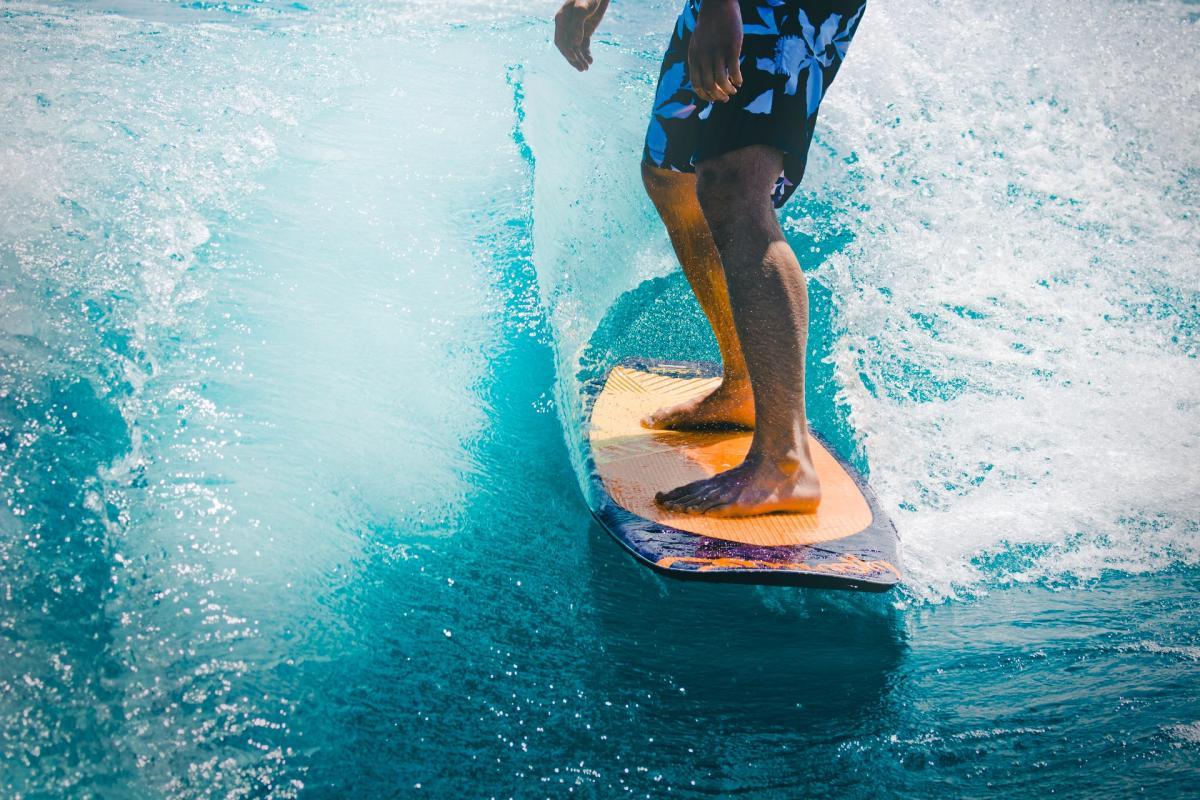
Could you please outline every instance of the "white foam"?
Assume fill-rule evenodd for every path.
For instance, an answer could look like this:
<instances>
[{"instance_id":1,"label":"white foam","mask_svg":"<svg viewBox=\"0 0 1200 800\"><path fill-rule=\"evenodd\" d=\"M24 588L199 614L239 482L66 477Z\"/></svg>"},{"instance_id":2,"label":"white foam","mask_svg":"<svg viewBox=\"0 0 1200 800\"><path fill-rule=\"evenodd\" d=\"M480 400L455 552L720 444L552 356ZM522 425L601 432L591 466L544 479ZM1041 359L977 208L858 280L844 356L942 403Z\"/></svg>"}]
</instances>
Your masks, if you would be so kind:
<instances>
[{"instance_id":1,"label":"white foam","mask_svg":"<svg viewBox=\"0 0 1200 800\"><path fill-rule=\"evenodd\" d=\"M1163 729L1180 744L1189 745L1200 745L1200 721L1189 723L1184 723L1167 726Z\"/></svg>"},{"instance_id":2,"label":"white foam","mask_svg":"<svg viewBox=\"0 0 1200 800\"><path fill-rule=\"evenodd\" d=\"M1192 30L1164 8L1123 6L1120 14L1095 14L1093 3L1020 4L997 15L987 3L872 8L823 120L833 149L857 154L850 192L840 165L825 159L810 190L840 199L857 237L851 248L829 260L817 278L833 286L843 335L833 353L845 400L872 462L874 486L896 513L905 541L911 588L921 597L941 597L990 579L1090 578L1109 568L1140 571L1199 559L1194 459L1198 440L1194 258L1200 239L1191 208L1197 153L1186 114L1194 99L1195 64L1177 59L1194 41ZM979 555L1008 549L1021 553L1021 565L989 574L971 563Z\"/></svg>"}]
</instances>

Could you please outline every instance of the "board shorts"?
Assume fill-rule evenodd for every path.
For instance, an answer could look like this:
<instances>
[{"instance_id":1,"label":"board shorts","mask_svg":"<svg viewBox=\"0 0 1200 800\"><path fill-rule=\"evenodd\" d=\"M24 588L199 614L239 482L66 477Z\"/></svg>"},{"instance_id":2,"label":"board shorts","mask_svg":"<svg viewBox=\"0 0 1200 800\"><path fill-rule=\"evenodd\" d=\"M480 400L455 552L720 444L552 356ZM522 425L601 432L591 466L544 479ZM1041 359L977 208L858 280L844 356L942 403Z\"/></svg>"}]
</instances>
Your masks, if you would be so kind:
<instances>
[{"instance_id":1,"label":"board shorts","mask_svg":"<svg viewBox=\"0 0 1200 800\"><path fill-rule=\"evenodd\" d=\"M697 163L751 145L769 145L784 152L783 171L772 192L772 202L777 209L791 196L803 177L820 102L835 77L864 12L866 0L739 0L743 25L743 42L740 63L743 85L727 103L711 103L696 96L687 73L687 55L701 0L686 0L662 63L643 154L645 164L680 172L693 173Z\"/></svg>"}]
</instances>

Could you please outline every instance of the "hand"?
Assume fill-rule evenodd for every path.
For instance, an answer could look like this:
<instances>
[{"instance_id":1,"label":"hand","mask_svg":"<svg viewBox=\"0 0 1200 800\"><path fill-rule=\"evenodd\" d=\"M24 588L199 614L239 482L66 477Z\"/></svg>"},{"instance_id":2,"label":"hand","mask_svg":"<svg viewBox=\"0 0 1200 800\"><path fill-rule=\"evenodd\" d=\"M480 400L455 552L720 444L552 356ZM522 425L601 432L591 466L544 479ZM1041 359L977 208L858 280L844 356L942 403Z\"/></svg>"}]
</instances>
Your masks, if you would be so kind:
<instances>
[{"instance_id":1,"label":"hand","mask_svg":"<svg viewBox=\"0 0 1200 800\"><path fill-rule=\"evenodd\" d=\"M743 28L739 3L735 0L703 0L688 52L688 72L694 91L701 99L726 103L743 83L739 61L743 37Z\"/></svg>"},{"instance_id":2,"label":"hand","mask_svg":"<svg viewBox=\"0 0 1200 800\"><path fill-rule=\"evenodd\" d=\"M600 22L609 4L609 0L566 0L555 16L555 45L570 64L580 71L586 71L593 60L590 50L590 39Z\"/></svg>"}]
</instances>

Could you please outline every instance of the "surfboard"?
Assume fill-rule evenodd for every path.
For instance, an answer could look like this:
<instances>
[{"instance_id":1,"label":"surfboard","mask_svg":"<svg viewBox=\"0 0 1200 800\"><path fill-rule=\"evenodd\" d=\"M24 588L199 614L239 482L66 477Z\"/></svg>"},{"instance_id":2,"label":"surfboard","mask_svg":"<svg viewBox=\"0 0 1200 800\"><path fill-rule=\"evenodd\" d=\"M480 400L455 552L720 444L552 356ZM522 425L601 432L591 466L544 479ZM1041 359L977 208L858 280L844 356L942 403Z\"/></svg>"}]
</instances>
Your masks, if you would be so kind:
<instances>
[{"instance_id":1,"label":"surfboard","mask_svg":"<svg viewBox=\"0 0 1200 800\"><path fill-rule=\"evenodd\" d=\"M602 379L591 383L587 394L589 494L592 512L601 525L639 561L668 576L689 579L834 588L883 592L901 581L898 534L861 475L816 432L810 432L810 446L823 490L819 510L811 514L780 513L733 519L670 512L657 504L653 495L740 464L753 437L750 431L657 431L644 428L639 421L652 411L708 392L720 382L719 366L706 362L672 362L630 358L613 367Z\"/></svg>"}]
</instances>

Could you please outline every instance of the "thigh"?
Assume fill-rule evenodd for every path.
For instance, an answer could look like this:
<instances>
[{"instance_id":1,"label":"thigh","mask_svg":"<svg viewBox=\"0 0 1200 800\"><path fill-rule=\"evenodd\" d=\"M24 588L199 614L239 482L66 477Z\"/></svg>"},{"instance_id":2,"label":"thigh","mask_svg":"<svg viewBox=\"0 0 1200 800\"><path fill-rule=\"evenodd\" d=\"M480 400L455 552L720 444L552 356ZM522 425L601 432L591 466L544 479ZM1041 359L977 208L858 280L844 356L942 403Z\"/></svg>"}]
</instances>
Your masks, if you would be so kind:
<instances>
[{"instance_id":1,"label":"thigh","mask_svg":"<svg viewBox=\"0 0 1200 800\"><path fill-rule=\"evenodd\" d=\"M783 165L772 190L775 205L782 205L802 177L821 99L834 78L865 9L865 0L741 0L744 35L741 58L743 86L729 102L715 104L697 115L698 127L693 162L698 164L751 145L769 145L784 153Z\"/></svg>"},{"instance_id":2,"label":"thigh","mask_svg":"<svg viewBox=\"0 0 1200 800\"><path fill-rule=\"evenodd\" d=\"M712 200L720 200L748 206L753 199L766 199L782 169L784 154L780 149L769 145L748 145L705 160L697 165L697 180L696 191L703 205Z\"/></svg>"},{"instance_id":3,"label":"thigh","mask_svg":"<svg viewBox=\"0 0 1200 800\"><path fill-rule=\"evenodd\" d=\"M704 217L719 249L723 249L740 236L737 232L756 231L765 232L770 239L781 235L771 199L772 189L780 174L783 157L783 152L771 146L750 145L701 162L697 166L697 198Z\"/></svg>"}]
</instances>

